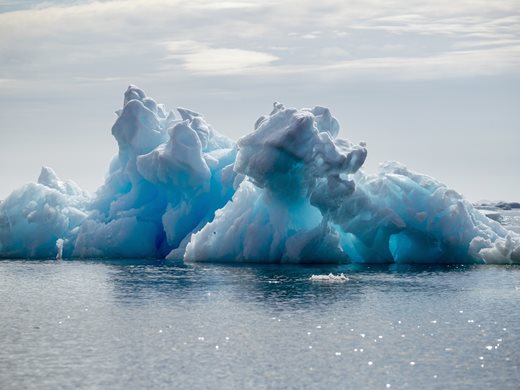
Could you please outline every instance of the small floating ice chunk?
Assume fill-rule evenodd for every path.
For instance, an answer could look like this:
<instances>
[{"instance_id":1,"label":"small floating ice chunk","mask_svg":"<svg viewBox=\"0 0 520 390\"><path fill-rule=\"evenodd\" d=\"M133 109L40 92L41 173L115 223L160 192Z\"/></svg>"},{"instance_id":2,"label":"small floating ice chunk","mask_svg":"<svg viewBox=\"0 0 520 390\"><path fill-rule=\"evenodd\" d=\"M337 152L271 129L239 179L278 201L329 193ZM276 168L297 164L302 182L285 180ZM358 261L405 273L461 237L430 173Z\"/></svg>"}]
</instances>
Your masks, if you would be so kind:
<instances>
[{"instance_id":1,"label":"small floating ice chunk","mask_svg":"<svg viewBox=\"0 0 520 390\"><path fill-rule=\"evenodd\" d=\"M310 281L315 282L345 282L349 280L349 278L345 275L343 273L336 275L329 273L328 275L322 274L315 275L313 274L309 279Z\"/></svg>"}]
</instances>

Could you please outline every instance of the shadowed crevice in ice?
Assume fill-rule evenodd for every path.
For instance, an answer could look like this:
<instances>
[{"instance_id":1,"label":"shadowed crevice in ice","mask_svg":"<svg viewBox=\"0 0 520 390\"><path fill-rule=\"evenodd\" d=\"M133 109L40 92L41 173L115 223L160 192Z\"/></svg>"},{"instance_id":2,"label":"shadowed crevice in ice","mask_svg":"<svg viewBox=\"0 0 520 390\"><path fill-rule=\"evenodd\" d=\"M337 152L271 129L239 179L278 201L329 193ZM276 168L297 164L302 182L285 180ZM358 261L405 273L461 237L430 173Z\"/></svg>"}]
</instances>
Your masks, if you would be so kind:
<instances>
[{"instance_id":1,"label":"shadowed crevice in ice","mask_svg":"<svg viewBox=\"0 0 520 390\"><path fill-rule=\"evenodd\" d=\"M212 128L200 113L178 107L178 116L150 98L139 88L131 85L124 94L124 104L112 129L119 151L110 164L105 183L91 196L70 181L62 182L50 168L43 168L37 183L30 183L14 191L0 206L0 257L9 258L84 258L166 258L170 260L228 262L402 264L422 263L435 264L458 263L520 263L520 238L477 210L459 194L428 176L416 173L396 162L384 163L377 175L366 175L361 170L368 151L363 143L357 145L338 137L339 124L327 108L293 109L276 102L271 113L258 118L252 132L235 143Z\"/></svg>"}]
</instances>

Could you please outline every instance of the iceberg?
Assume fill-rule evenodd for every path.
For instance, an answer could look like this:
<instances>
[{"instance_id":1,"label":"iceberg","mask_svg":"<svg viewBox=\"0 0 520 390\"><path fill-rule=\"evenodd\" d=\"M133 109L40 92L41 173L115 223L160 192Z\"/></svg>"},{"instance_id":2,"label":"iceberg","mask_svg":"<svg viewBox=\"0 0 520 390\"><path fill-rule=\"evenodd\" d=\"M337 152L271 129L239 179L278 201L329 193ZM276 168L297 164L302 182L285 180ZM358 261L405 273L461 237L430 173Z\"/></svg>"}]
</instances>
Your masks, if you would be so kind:
<instances>
[{"instance_id":1,"label":"iceberg","mask_svg":"<svg viewBox=\"0 0 520 390\"><path fill-rule=\"evenodd\" d=\"M376 175L368 175L362 171L368 147L338 137L340 125L326 107L294 109L275 102L271 112L256 121L253 131L235 142L215 130L200 113L178 107L176 113L157 103L133 84L124 92L123 108L119 110L111 132L118 144L118 153L110 163L104 184L93 195L84 191L71 181L62 182L51 168L43 167L37 183L26 184L9 195L0 205L0 258L152 258L191 262L346 263L466 264L475 263L520 263L520 236L484 215L458 193L429 176L417 173L396 162L383 163Z\"/></svg>"}]
</instances>

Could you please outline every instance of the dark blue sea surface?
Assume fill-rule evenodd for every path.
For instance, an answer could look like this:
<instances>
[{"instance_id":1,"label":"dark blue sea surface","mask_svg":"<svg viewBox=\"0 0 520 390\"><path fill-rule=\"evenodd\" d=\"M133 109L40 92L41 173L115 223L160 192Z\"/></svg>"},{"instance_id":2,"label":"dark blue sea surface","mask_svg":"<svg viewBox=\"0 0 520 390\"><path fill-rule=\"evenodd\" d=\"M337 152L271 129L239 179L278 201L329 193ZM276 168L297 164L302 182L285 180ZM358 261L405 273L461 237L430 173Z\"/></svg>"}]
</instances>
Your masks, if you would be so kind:
<instances>
[{"instance_id":1,"label":"dark blue sea surface","mask_svg":"<svg viewBox=\"0 0 520 390\"><path fill-rule=\"evenodd\" d=\"M351 266L319 267L191 265L176 266L130 261L0 261L0 389L109 388L113 389L164 388L241 388L415 389L422 388L517 389L520 382L520 266L478 266L427 268L402 267L358 268ZM312 275L344 272L349 279L341 282L311 281Z\"/></svg>"}]
</instances>

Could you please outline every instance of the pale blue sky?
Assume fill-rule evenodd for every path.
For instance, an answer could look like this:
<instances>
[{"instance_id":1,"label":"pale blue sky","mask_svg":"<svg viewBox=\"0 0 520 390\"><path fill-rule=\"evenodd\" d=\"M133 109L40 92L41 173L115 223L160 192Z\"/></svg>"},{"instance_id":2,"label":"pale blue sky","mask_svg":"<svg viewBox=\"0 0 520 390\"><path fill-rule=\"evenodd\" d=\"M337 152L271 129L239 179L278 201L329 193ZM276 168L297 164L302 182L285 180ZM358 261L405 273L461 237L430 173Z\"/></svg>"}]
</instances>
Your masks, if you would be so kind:
<instances>
[{"instance_id":1,"label":"pale blue sky","mask_svg":"<svg viewBox=\"0 0 520 390\"><path fill-rule=\"evenodd\" d=\"M41 164L52 166L63 179L72 179L91 192L101 184L109 161L117 149L110 130L128 83L137 84L158 101L170 107L183 106L203 113L216 130L236 138L252 130L256 118L270 111L273 100L297 107L320 105L329 106L342 125L341 135L355 142L367 141L369 154L365 169L372 173L383 160L396 159L414 169L431 175L475 201L483 198L520 200L520 152L520 20L520 0L354 1L332 0L308 1L168 1L164 0L74 1L0 1L0 200L16 187L37 178Z\"/></svg>"}]
</instances>

